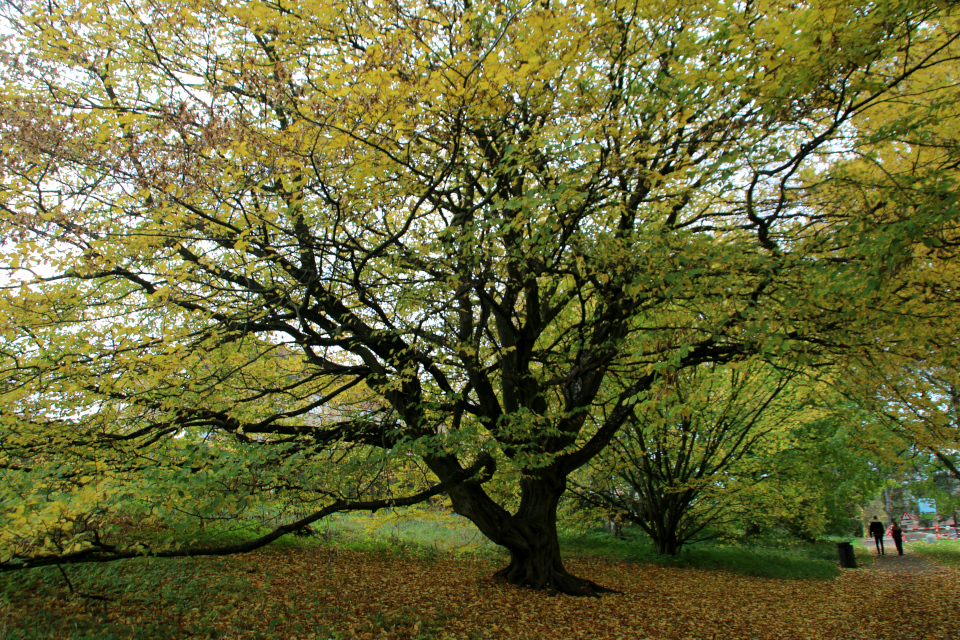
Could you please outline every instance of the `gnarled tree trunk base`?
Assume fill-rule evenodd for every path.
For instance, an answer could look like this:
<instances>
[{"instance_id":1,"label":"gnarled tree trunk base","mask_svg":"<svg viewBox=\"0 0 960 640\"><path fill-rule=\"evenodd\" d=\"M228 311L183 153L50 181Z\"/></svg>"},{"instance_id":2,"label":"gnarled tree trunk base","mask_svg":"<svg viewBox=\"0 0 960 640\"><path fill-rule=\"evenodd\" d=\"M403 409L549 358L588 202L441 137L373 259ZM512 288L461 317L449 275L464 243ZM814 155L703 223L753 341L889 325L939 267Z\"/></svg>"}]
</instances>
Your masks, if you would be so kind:
<instances>
[{"instance_id":1,"label":"gnarled tree trunk base","mask_svg":"<svg viewBox=\"0 0 960 640\"><path fill-rule=\"evenodd\" d=\"M530 563L511 562L511 564L495 573L493 577L505 580L508 584L539 590L548 590L551 596L562 594L581 597L597 597L604 593L623 593L618 591L601 586L589 580L574 576L563 569L540 566Z\"/></svg>"}]
</instances>

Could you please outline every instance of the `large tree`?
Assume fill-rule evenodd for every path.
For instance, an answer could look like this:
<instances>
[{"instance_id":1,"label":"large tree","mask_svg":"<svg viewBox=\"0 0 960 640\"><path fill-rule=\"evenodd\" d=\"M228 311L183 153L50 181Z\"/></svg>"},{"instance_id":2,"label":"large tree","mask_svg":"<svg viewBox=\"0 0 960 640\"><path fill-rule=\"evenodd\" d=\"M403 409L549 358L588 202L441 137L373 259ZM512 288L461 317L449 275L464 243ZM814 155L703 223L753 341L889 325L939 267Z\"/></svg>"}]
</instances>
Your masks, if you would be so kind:
<instances>
[{"instance_id":1,"label":"large tree","mask_svg":"<svg viewBox=\"0 0 960 640\"><path fill-rule=\"evenodd\" d=\"M830 207L848 196L839 178L823 178L836 161L869 149L869 112L897 130L927 126L933 107L919 98L884 116L911 78L952 63L958 32L950 10L919 2L724 3L711 6L674 2L426 2L132 0L55 2L5 2L0 122L4 250L12 265L3 302L3 475L23 490L4 499L12 532L64 531L66 494L79 500L76 512L110 498L138 505L175 481L209 481L219 495L282 483L289 474L316 479L316 497L354 495L336 486L338 453L351 444L401 457L416 453L449 490L452 507L512 555L501 575L513 583L586 594L599 588L564 571L556 536L556 509L568 475L601 453L662 374L760 352L792 357L797 364L825 361L830 347L860 348L889 332L882 263L924 241L931 216L907 214L898 226L875 218L869 202ZM7 545L3 565L111 559L125 552L90 535L28 551ZM514 479L514 490L497 495L481 480ZM234 462L212 465L197 460L212 450ZM343 399L368 390L360 407ZM272 474L270 482L251 481L253 471ZM26 491L56 481L56 492Z\"/></svg>"}]
</instances>

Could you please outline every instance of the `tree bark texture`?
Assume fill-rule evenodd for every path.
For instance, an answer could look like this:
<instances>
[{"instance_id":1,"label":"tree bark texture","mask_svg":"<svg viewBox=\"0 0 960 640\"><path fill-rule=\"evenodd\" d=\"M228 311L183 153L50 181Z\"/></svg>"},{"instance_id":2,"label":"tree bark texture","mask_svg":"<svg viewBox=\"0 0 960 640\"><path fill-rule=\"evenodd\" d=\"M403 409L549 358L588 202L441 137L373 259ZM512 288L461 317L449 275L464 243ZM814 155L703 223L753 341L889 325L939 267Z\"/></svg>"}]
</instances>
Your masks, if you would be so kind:
<instances>
[{"instance_id":1,"label":"tree bark texture","mask_svg":"<svg viewBox=\"0 0 960 640\"><path fill-rule=\"evenodd\" d=\"M556 467L537 470L537 474L522 478L520 504L516 512L511 514L490 498L478 483L470 481L454 488L449 492L455 511L474 522L486 537L510 552L510 563L495 573L496 577L514 585L549 591L553 595L561 593L578 596L596 596L602 593L616 593L589 580L572 575L564 567L560 550L557 528L557 506L566 486L565 474Z\"/></svg>"}]
</instances>

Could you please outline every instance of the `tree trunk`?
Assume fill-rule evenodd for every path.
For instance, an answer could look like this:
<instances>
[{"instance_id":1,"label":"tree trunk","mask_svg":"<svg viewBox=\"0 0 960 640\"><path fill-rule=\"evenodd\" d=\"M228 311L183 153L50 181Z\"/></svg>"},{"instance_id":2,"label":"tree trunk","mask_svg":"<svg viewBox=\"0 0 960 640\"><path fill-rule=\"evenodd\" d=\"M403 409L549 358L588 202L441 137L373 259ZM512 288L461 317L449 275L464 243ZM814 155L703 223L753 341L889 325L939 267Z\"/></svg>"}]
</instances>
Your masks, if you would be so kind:
<instances>
[{"instance_id":1,"label":"tree trunk","mask_svg":"<svg viewBox=\"0 0 960 640\"><path fill-rule=\"evenodd\" d=\"M540 469L536 477L528 477L521 480L521 502L516 514L511 514L493 501L478 483L468 482L453 488L449 493L455 511L474 522L483 534L495 543L506 548L510 553L510 564L497 572L495 576L511 584L537 589L548 589L552 595L559 593L580 596L595 596L605 592L616 592L566 572L562 561L557 532L557 508L559 500L565 489L565 478L558 470Z\"/></svg>"},{"instance_id":2,"label":"tree trunk","mask_svg":"<svg viewBox=\"0 0 960 640\"><path fill-rule=\"evenodd\" d=\"M678 530L682 516L689 502L677 494L671 494L667 496L650 496L647 501L648 507L645 512L645 519L636 521L650 536L654 544L658 556L663 555L678 555L682 544L678 534Z\"/></svg>"},{"instance_id":3,"label":"tree trunk","mask_svg":"<svg viewBox=\"0 0 960 640\"><path fill-rule=\"evenodd\" d=\"M615 538L620 539L624 538L623 534L621 517L618 514L605 521L605 528L606 532L612 534Z\"/></svg>"},{"instance_id":4,"label":"tree trunk","mask_svg":"<svg viewBox=\"0 0 960 640\"><path fill-rule=\"evenodd\" d=\"M521 505L508 526L510 533L501 544L509 550L511 555L510 564L497 572L494 576L502 578L511 584L538 589L547 589L552 593L563 593L571 595L595 595L611 591L585 579L574 576L565 570L561 557L557 529L557 506L565 487L565 478L538 477L521 480Z\"/></svg>"},{"instance_id":5,"label":"tree trunk","mask_svg":"<svg viewBox=\"0 0 960 640\"><path fill-rule=\"evenodd\" d=\"M678 555L683 544L679 542L675 532L670 532L662 536L654 538L655 547L658 555Z\"/></svg>"}]
</instances>

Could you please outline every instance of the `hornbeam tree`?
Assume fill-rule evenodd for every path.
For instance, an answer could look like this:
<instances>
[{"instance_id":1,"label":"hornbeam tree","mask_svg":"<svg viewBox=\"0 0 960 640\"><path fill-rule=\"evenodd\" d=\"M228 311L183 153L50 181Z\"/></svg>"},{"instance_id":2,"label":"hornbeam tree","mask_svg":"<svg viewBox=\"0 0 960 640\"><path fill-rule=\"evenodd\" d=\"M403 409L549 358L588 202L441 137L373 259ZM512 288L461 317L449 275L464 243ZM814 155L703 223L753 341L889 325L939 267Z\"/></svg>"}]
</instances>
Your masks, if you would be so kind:
<instances>
[{"instance_id":1,"label":"hornbeam tree","mask_svg":"<svg viewBox=\"0 0 960 640\"><path fill-rule=\"evenodd\" d=\"M224 2L205 0L4 1L0 119L4 255L2 431L4 524L0 567L113 559L135 552L187 554L200 548L110 542L97 527L122 513L229 517L263 492L291 489L317 503L316 518L335 506L390 504L369 474L415 455L438 478L456 510L511 555L500 575L512 583L579 595L603 589L564 570L557 541L556 510L568 476L603 451L662 375L757 354L793 359L796 366L829 362L833 352L877 346L899 316L886 295L888 265L921 244L944 219L945 188L893 221L852 197L833 168L890 140L894 132L946 126L936 100L900 100L919 75L950 93L959 32L951 7L912 1L716 2L593 2L272 0Z\"/></svg>"},{"instance_id":2,"label":"hornbeam tree","mask_svg":"<svg viewBox=\"0 0 960 640\"><path fill-rule=\"evenodd\" d=\"M806 398L810 390L792 382L791 374L745 362L723 368L705 365L662 378L643 401L605 452L585 467L592 481L588 486L571 478L571 489L583 502L608 510L624 520L634 522L651 537L658 554L678 555L683 544L717 534L717 530L741 514L742 494L757 490L759 484L773 484L785 470L775 462L777 454L797 445L797 419L816 411ZM789 514L790 502L783 496L769 509L782 516Z\"/></svg>"},{"instance_id":3,"label":"hornbeam tree","mask_svg":"<svg viewBox=\"0 0 960 640\"><path fill-rule=\"evenodd\" d=\"M923 356L915 351L913 359L901 349L896 353L883 353L862 362L848 370L847 392L859 405L871 413L879 423L918 451L924 451L935 460L938 466L955 479L960 481L960 378L956 367L947 359L941 359L943 352L927 349Z\"/></svg>"}]
</instances>

